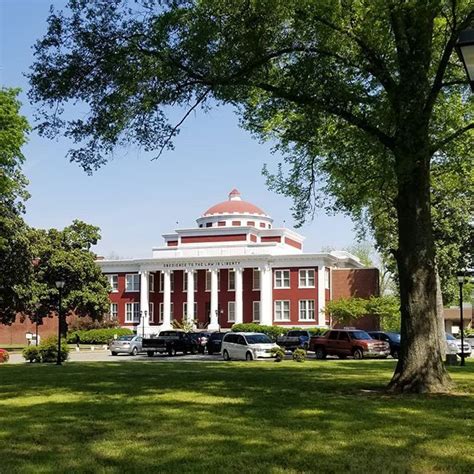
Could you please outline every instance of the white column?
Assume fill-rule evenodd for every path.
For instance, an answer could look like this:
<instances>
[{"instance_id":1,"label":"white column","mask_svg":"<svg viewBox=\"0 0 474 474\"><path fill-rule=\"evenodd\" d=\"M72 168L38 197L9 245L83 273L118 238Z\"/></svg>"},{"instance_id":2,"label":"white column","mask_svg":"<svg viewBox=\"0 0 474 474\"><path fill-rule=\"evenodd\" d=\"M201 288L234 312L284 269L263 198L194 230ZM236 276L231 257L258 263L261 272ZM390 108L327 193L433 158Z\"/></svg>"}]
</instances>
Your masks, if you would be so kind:
<instances>
[{"instance_id":1,"label":"white column","mask_svg":"<svg viewBox=\"0 0 474 474\"><path fill-rule=\"evenodd\" d=\"M273 274L272 269L270 265L265 265L260 268L260 283L261 287L260 292L260 324L265 325L273 325Z\"/></svg>"},{"instance_id":2,"label":"white column","mask_svg":"<svg viewBox=\"0 0 474 474\"><path fill-rule=\"evenodd\" d=\"M141 336L144 335L145 337L150 334L149 313L149 271L140 271L140 311L141 317L140 322L137 328L137 334Z\"/></svg>"},{"instance_id":3,"label":"white column","mask_svg":"<svg viewBox=\"0 0 474 474\"><path fill-rule=\"evenodd\" d=\"M164 281L163 288L163 323L161 329L171 329L171 270L164 270L163 272L164 276L163 281Z\"/></svg>"},{"instance_id":4,"label":"white column","mask_svg":"<svg viewBox=\"0 0 474 474\"><path fill-rule=\"evenodd\" d=\"M325 305L325 279L326 267L320 266L318 269L318 312L317 316L318 326L326 326Z\"/></svg>"},{"instance_id":5,"label":"white column","mask_svg":"<svg viewBox=\"0 0 474 474\"><path fill-rule=\"evenodd\" d=\"M194 274L193 270L186 270L187 282L187 311L186 318L188 322L194 323Z\"/></svg>"},{"instance_id":6,"label":"white column","mask_svg":"<svg viewBox=\"0 0 474 474\"><path fill-rule=\"evenodd\" d=\"M211 294L210 317L210 324L208 325L208 329L213 330L219 330L218 315L218 269L211 269Z\"/></svg>"},{"instance_id":7,"label":"white column","mask_svg":"<svg viewBox=\"0 0 474 474\"><path fill-rule=\"evenodd\" d=\"M235 268L235 324L239 324L243 323L243 268Z\"/></svg>"}]
</instances>

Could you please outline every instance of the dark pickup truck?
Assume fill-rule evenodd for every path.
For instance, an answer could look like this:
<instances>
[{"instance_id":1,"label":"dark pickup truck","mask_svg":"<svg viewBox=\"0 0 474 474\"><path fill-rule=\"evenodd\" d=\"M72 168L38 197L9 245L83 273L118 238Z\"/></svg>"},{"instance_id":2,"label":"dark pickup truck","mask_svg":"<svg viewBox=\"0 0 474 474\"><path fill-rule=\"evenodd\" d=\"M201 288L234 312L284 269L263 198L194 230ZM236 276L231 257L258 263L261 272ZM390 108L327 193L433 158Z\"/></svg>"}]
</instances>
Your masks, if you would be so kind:
<instances>
[{"instance_id":1,"label":"dark pickup truck","mask_svg":"<svg viewBox=\"0 0 474 474\"><path fill-rule=\"evenodd\" d=\"M300 330L289 330L286 335L277 338L276 343L281 347L285 349L293 351L299 348L308 349L311 336L310 331Z\"/></svg>"},{"instance_id":2,"label":"dark pickup truck","mask_svg":"<svg viewBox=\"0 0 474 474\"><path fill-rule=\"evenodd\" d=\"M150 357L154 356L157 353L166 353L170 356L174 356L179 352L186 354L187 353L196 354L198 351L198 344L196 339L190 334L183 331L171 330L163 331L157 337L149 338L144 338L142 342L142 350Z\"/></svg>"}]
</instances>

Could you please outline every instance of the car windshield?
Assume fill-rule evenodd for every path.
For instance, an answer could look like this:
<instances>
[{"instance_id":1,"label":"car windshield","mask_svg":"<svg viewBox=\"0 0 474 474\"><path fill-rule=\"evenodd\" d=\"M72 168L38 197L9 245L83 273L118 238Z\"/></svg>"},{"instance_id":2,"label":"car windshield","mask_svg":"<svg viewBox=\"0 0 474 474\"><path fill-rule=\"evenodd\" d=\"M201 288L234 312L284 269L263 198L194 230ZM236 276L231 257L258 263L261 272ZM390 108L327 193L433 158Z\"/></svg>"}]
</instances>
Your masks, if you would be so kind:
<instances>
[{"instance_id":1,"label":"car windshield","mask_svg":"<svg viewBox=\"0 0 474 474\"><path fill-rule=\"evenodd\" d=\"M395 342L400 342L401 338L399 333L387 333L387 335L390 339L391 340Z\"/></svg>"},{"instance_id":2,"label":"car windshield","mask_svg":"<svg viewBox=\"0 0 474 474\"><path fill-rule=\"evenodd\" d=\"M248 343L249 344L255 344L272 343L271 339L267 336L263 334L259 334L255 335L247 335L245 336Z\"/></svg>"},{"instance_id":3,"label":"car windshield","mask_svg":"<svg viewBox=\"0 0 474 474\"><path fill-rule=\"evenodd\" d=\"M133 335L129 335L127 336L121 336L117 339L120 341L131 341L134 337Z\"/></svg>"},{"instance_id":4,"label":"car windshield","mask_svg":"<svg viewBox=\"0 0 474 474\"><path fill-rule=\"evenodd\" d=\"M352 339L361 340L369 340L373 338L366 332L364 331L353 331L349 334L351 334Z\"/></svg>"},{"instance_id":5,"label":"car windshield","mask_svg":"<svg viewBox=\"0 0 474 474\"><path fill-rule=\"evenodd\" d=\"M449 340L456 340L456 339L453 335L449 334L446 334L446 339Z\"/></svg>"},{"instance_id":6,"label":"car windshield","mask_svg":"<svg viewBox=\"0 0 474 474\"><path fill-rule=\"evenodd\" d=\"M303 331L291 331L289 334L289 336L297 337L298 336L306 336L307 334L307 332Z\"/></svg>"},{"instance_id":7,"label":"car windshield","mask_svg":"<svg viewBox=\"0 0 474 474\"><path fill-rule=\"evenodd\" d=\"M210 337L210 339L221 340L223 338L224 334L225 333L214 333L216 334L212 334L208 337Z\"/></svg>"}]
</instances>

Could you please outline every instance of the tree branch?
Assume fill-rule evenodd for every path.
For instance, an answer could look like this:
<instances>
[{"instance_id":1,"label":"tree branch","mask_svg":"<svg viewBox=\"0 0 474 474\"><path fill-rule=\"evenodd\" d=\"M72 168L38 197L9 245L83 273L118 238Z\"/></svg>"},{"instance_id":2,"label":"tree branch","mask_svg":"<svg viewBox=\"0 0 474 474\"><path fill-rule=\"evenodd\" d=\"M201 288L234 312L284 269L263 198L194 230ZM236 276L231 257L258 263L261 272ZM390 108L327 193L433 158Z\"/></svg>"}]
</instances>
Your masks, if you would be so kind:
<instances>
[{"instance_id":1,"label":"tree branch","mask_svg":"<svg viewBox=\"0 0 474 474\"><path fill-rule=\"evenodd\" d=\"M472 129L474 129L474 122L473 122L460 129L443 139L435 143L431 149L431 154L433 154L438 150L457 138L466 132Z\"/></svg>"}]
</instances>

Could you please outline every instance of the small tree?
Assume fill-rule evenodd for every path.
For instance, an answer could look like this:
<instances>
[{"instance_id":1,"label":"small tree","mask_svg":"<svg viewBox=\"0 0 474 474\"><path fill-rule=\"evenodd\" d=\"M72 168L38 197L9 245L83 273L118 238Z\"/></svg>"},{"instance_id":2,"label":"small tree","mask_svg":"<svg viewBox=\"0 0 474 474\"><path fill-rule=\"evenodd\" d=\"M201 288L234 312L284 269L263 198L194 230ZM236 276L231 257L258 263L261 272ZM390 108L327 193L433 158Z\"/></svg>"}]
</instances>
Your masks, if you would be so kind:
<instances>
[{"instance_id":1,"label":"small tree","mask_svg":"<svg viewBox=\"0 0 474 474\"><path fill-rule=\"evenodd\" d=\"M325 311L330 317L333 324L351 324L367 314L366 309L366 302L368 301L361 298L342 298L326 302Z\"/></svg>"}]
</instances>

